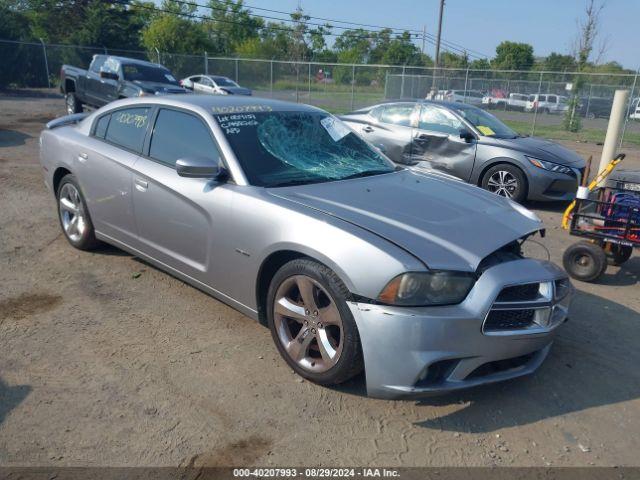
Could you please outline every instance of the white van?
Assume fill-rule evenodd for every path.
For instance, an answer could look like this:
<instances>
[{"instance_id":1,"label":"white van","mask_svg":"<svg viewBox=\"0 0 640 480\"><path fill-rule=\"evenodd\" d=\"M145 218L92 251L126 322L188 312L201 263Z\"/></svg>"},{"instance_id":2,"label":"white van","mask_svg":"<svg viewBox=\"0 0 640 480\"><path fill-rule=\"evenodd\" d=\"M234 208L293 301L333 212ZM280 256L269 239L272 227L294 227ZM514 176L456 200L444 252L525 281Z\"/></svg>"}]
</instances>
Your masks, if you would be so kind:
<instances>
[{"instance_id":1,"label":"white van","mask_svg":"<svg viewBox=\"0 0 640 480\"><path fill-rule=\"evenodd\" d=\"M568 97L554 94L535 94L529 96L528 100L525 107L525 111L532 112L537 109L538 113L562 113L568 110L567 98Z\"/></svg>"}]
</instances>

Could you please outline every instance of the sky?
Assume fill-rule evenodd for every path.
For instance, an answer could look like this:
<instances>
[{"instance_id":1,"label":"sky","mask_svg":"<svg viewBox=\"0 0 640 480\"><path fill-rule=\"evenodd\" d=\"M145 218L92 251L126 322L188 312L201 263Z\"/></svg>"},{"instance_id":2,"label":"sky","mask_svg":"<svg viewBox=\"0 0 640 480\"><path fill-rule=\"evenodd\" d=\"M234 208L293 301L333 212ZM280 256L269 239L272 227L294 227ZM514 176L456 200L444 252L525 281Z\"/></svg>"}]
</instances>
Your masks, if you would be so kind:
<instances>
[{"instance_id":1,"label":"sky","mask_svg":"<svg viewBox=\"0 0 640 480\"><path fill-rule=\"evenodd\" d=\"M503 40L529 43L534 46L534 56L545 56L552 52L570 53L577 30L577 19L583 15L587 0L446 0L444 13L442 38L492 57L495 53L495 47ZM245 5L285 11L293 11L300 2L304 11L309 15L376 25L421 30L425 24L427 32L436 35L439 0L245 0ZM607 38L608 48L604 57L605 61L616 60L626 68L637 69L640 65L640 0L606 0L604 9L601 15L601 39ZM434 56L434 45L427 44L427 53ZM253 11L267 15L278 16L265 12ZM334 33L342 31L335 28Z\"/></svg>"}]
</instances>

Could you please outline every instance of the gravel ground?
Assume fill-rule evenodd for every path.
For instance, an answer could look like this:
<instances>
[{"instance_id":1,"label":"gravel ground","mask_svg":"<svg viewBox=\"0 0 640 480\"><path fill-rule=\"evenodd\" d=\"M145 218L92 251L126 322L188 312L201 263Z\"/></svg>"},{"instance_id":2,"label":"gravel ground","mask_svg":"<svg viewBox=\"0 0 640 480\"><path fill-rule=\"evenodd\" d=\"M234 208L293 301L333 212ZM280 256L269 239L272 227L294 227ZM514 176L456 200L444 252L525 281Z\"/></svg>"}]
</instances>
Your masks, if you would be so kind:
<instances>
[{"instance_id":1,"label":"gravel ground","mask_svg":"<svg viewBox=\"0 0 640 480\"><path fill-rule=\"evenodd\" d=\"M333 390L317 386L297 378L279 357L266 328L199 291L121 251L108 247L91 254L72 249L60 232L53 199L43 186L38 159L38 134L44 122L64 112L61 98L0 97L0 430L0 466L90 466L345 465L432 466L512 465L525 466L640 465L640 355L638 347L640 336L640 258L635 256L622 268L611 267L599 285L576 282L577 292L569 323L562 327L549 359L534 376L424 401L385 401L365 398L362 377ZM564 248L573 241L559 226L563 205L532 204L549 229L544 243L554 261L559 262ZM583 155L600 153L596 145L572 144ZM640 151L632 151L626 166L640 168Z\"/></svg>"}]
</instances>

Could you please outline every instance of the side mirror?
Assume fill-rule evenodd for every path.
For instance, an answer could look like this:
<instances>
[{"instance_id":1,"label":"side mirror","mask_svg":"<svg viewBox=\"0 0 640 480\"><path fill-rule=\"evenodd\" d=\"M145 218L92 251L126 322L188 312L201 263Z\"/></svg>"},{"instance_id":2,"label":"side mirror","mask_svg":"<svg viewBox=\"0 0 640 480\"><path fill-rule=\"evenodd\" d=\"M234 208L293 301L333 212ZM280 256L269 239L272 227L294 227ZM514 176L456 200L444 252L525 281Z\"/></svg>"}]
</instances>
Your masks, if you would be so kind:
<instances>
[{"instance_id":1,"label":"side mirror","mask_svg":"<svg viewBox=\"0 0 640 480\"><path fill-rule=\"evenodd\" d=\"M179 176L190 178L209 178L216 179L222 176L225 170L221 163L220 159L215 159L200 157L189 157L177 160L176 165L176 170Z\"/></svg>"},{"instance_id":2,"label":"side mirror","mask_svg":"<svg viewBox=\"0 0 640 480\"><path fill-rule=\"evenodd\" d=\"M460 138L464 140L465 142L469 143L475 140L476 136L470 131L466 129L461 129L460 132Z\"/></svg>"},{"instance_id":3,"label":"side mirror","mask_svg":"<svg viewBox=\"0 0 640 480\"><path fill-rule=\"evenodd\" d=\"M118 80L118 75L117 73L101 70L99 74L100 78L106 79L117 80Z\"/></svg>"}]
</instances>

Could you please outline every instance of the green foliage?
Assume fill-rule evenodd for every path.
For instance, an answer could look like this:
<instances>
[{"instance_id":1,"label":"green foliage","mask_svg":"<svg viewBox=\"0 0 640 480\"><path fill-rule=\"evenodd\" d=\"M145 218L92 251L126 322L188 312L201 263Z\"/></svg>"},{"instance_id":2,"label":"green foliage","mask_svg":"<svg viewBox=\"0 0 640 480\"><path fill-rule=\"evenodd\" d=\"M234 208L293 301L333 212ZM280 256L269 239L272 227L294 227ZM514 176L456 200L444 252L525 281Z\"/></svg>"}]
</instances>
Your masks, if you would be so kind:
<instances>
[{"instance_id":1,"label":"green foliage","mask_svg":"<svg viewBox=\"0 0 640 480\"><path fill-rule=\"evenodd\" d=\"M463 69L469 67L469 61L467 55L459 55L449 52L443 52L440 56L440 66L447 68L458 68Z\"/></svg>"},{"instance_id":2,"label":"green foliage","mask_svg":"<svg viewBox=\"0 0 640 480\"><path fill-rule=\"evenodd\" d=\"M195 22L183 15L162 12L153 16L150 22L142 31L141 37L143 46L154 58L156 49L161 51L181 54L199 54L212 47L203 23ZM170 0L163 0L162 9L184 14L193 14L195 7Z\"/></svg>"},{"instance_id":3,"label":"green foliage","mask_svg":"<svg viewBox=\"0 0 640 480\"><path fill-rule=\"evenodd\" d=\"M224 55L233 55L242 44L259 38L260 29L264 26L264 21L258 17L251 16L246 8L244 8L242 0L236 2L225 0L210 0L207 5L212 8L207 10L210 15L210 20L204 20L204 27L211 42L210 49L217 54Z\"/></svg>"},{"instance_id":4,"label":"green foliage","mask_svg":"<svg viewBox=\"0 0 640 480\"><path fill-rule=\"evenodd\" d=\"M484 70L490 70L491 68L491 63L486 59L477 59L473 61L472 61L469 66L471 69Z\"/></svg>"},{"instance_id":5,"label":"green foliage","mask_svg":"<svg viewBox=\"0 0 640 480\"><path fill-rule=\"evenodd\" d=\"M576 61L572 55L567 55L553 52L546 58L542 64L542 69L546 71L560 72L567 71L575 71L576 67Z\"/></svg>"},{"instance_id":6,"label":"green foliage","mask_svg":"<svg viewBox=\"0 0 640 480\"><path fill-rule=\"evenodd\" d=\"M496 48L496 56L492 63L494 67L501 69L512 70L530 70L534 64L533 48L530 44L507 41L502 41Z\"/></svg>"}]
</instances>

